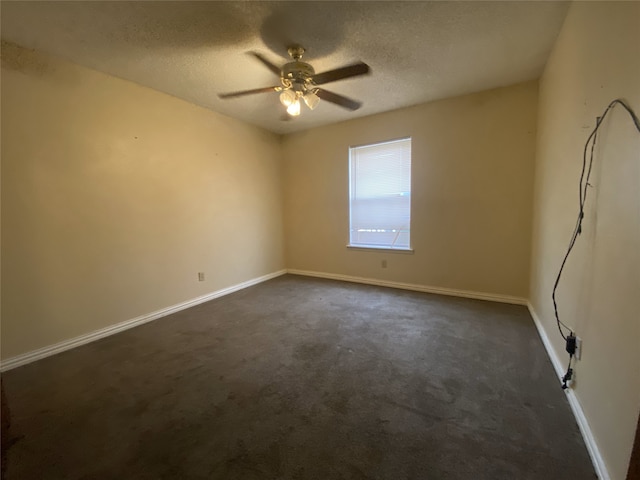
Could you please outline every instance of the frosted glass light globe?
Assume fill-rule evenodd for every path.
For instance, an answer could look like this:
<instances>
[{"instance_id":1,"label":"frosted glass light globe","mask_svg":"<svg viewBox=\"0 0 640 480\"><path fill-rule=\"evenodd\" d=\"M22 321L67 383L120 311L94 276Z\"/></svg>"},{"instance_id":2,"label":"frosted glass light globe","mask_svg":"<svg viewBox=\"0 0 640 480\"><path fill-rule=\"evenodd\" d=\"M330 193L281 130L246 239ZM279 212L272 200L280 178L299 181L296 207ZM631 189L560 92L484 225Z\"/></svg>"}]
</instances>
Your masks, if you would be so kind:
<instances>
[{"instance_id":1,"label":"frosted glass light globe","mask_svg":"<svg viewBox=\"0 0 640 480\"><path fill-rule=\"evenodd\" d=\"M291 105L289 105L287 109L287 113L292 116L299 116L301 111L300 104L299 100L296 99Z\"/></svg>"},{"instance_id":2,"label":"frosted glass light globe","mask_svg":"<svg viewBox=\"0 0 640 480\"><path fill-rule=\"evenodd\" d=\"M293 104L296 100L297 98L296 93L292 90L285 90L281 92L280 97L280 101L284 106L288 107Z\"/></svg>"},{"instance_id":3,"label":"frosted glass light globe","mask_svg":"<svg viewBox=\"0 0 640 480\"><path fill-rule=\"evenodd\" d=\"M311 92L306 94L303 98L306 104L309 108L309 109L314 110L317 106L320 100L320 99L315 93Z\"/></svg>"}]
</instances>

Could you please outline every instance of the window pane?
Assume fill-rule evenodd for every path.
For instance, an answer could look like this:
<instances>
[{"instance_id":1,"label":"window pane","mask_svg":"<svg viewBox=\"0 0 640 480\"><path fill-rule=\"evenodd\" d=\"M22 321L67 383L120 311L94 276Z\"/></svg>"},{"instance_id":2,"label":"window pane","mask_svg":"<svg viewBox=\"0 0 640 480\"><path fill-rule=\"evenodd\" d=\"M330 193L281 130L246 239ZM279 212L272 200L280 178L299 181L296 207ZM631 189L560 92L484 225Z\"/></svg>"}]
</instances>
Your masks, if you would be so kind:
<instances>
[{"instance_id":1,"label":"window pane","mask_svg":"<svg viewBox=\"0 0 640 480\"><path fill-rule=\"evenodd\" d=\"M350 245L410 249L411 164L411 139L404 139L386 143L350 148Z\"/></svg>"}]
</instances>

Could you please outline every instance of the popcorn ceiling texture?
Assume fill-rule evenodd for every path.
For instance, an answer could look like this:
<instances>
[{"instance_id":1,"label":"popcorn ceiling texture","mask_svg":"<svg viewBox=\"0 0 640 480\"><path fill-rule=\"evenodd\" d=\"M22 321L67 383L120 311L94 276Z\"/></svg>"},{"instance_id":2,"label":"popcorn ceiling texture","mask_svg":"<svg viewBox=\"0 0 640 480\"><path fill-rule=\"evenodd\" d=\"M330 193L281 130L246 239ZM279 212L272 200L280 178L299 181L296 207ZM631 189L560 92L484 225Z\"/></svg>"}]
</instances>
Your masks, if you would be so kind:
<instances>
[{"instance_id":1,"label":"popcorn ceiling texture","mask_svg":"<svg viewBox=\"0 0 640 480\"><path fill-rule=\"evenodd\" d=\"M2 2L2 39L62 57L74 62L169 94L278 133L286 133L435 100L522 82L539 77L565 16L567 4L563 2ZM253 50L261 52L277 65L287 62L286 46L297 42L307 48L305 59L320 73L360 59L372 67L372 75L328 84L327 89L364 102L364 106L354 113L324 102L313 112L305 109L296 121L281 122L283 111L274 93L223 101L217 98L216 93L277 85L278 78L245 52Z\"/></svg>"}]
</instances>

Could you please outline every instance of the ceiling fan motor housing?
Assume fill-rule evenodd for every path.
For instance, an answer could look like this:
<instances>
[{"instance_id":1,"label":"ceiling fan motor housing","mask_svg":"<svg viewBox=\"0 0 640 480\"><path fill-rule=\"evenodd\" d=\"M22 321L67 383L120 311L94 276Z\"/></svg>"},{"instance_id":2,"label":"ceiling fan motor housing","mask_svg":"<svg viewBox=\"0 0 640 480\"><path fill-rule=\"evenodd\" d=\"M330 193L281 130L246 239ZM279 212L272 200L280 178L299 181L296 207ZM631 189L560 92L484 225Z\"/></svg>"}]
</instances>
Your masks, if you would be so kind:
<instances>
[{"instance_id":1,"label":"ceiling fan motor housing","mask_svg":"<svg viewBox=\"0 0 640 480\"><path fill-rule=\"evenodd\" d=\"M315 73L313 68L309 63L298 61L286 63L282 68L281 75L282 79L291 82L293 89L297 84L301 87L305 86L310 80Z\"/></svg>"}]
</instances>

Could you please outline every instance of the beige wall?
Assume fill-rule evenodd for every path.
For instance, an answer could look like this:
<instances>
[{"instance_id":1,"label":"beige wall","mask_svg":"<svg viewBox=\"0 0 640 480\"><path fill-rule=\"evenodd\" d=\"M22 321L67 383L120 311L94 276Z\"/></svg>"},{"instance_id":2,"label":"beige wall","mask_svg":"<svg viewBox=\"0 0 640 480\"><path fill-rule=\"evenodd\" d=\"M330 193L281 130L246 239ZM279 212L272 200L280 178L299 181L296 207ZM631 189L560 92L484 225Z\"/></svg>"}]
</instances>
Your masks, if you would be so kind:
<instances>
[{"instance_id":1,"label":"beige wall","mask_svg":"<svg viewBox=\"0 0 640 480\"><path fill-rule=\"evenodd\" d=\"M526 297L528 289L534 154L536 133L537 81L435 102L289 135L284 138L285 229L287 264L289 268L496 294ZM348 146L372 143L407 136L412 136L412 245L416 253L409 254L347 249L349 217L348 202ZM388 269L381 268L382 259L387 259Z\"/></svg>"},{"instance_id":2,"label":"beige wall","mask_svg":"<svg viewBox=\"0 0 640 480\"><path fill-rule=\"evenodd\" d=\"M528 296L559 356L564 346L556 331L549 294L577 212L577 185L583 144L599 113L613 97L622 97L640 111L640 3L574 3L542 78L539 100L536 82L431 103L286 136L281 143L279 137L165 95L69 63L4 44L2 56L2 358L9 358L284 268L282 212L287 242L286 265L290 268L521 297ZM639 140L625 114L617 108L601 129L584 231L568 267L558 296L562 316L584 340L583 358L576 366L575 392L583 408L613 480L624 479L640 404L640 247ZM407 136L413 137L412 254L348 250L348 147ZM534 155L536 159L533 233L531 226ZM207 281L197 282L197 271L206 271ZM533 248L529 288L529 259Z\"/></svg>"},{"instance_id":3,"label":"beige wall","mask_svg":"<svg viewBox=\"0 0 640 480\"><path fill-rule=\"evenodd\" d=\"M594 169L584 223L584 230L569 261L558 294L561 317L584 339L583 356L576 366L575 391L613 480L625 479L640 403L640 140L626 113L617 106L608 116L599 133ZM531 301L558 355L565 360L564 343L556 328L550 296L554 280L573 228L577 212L578 184L584 143L597 118L613 98L624 98L640 114L640 3L607 3L578 2L572 6L541 81L539 115L540 121L537 149L531 291Z\"/></svg>"},{"instance_id":4,"label":"beige wall","mask_svg":"<svg viewBox=\"0 0 640 480\"><path fill-rule=\"evenodd\" d=\"M160 93L94 71L8 45L2 47L2 358L7 358L86 333L284 268L283 256L280 140L277 136ZM197 282L198 271L206 272L206 282Z\"/></svg>"}]
</instances>

